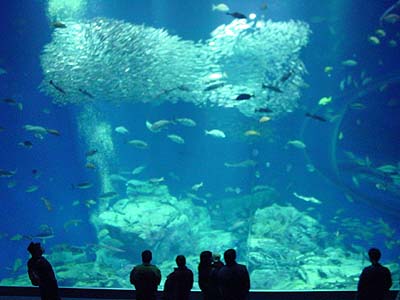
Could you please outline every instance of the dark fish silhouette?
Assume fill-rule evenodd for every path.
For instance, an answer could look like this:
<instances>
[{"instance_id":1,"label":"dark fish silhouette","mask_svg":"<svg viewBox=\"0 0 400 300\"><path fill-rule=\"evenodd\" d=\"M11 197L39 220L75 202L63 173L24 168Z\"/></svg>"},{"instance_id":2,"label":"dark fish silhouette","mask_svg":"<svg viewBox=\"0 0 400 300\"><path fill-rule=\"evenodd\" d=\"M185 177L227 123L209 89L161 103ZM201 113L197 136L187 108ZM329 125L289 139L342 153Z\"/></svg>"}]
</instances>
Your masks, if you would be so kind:
<instances>
[{"instance_id":1,"label":"dark fish silhouette","mask_svg":"<svg viewBox=\"0 0 400 300\"><path fill-rule=\"evenodd\" d=\"M66 93L62 88L58 86L51 80L49 81L50 85L51 85L57 90L63 94L67 94Z\"/></svg>"},{"instance_id":2,"label":"dark fish silhouette","mask_svg":"<svg viewBox=\"0 0 400 300\"><path fill-rule=\"evenodd\" d=\"M90 150L86 152L86 156L91 156L95 155L98 151L97 149L94 149Z\"/></svg>"},{"instance_id":3,"label":"dark fish silhouette","mask_svg":"<svg viewBox=\"0 0 400 300\"><path fill-rule=\"evenodd\" d=\"M294 73L291 71L289 71L283 75L280 80L281 83L283 83L287 81L292 75Z\"/></svg>"},{"instance_id":4,"label":"dark fish silhouette","mask_svg":"<svg viewBox=\"0 0 400 300\"><path fill-rule=\"evenodd\" d=\"M11 98L6 98L2 99L2 101L8 104L13 105L17 104L17 101Z\"/></svg>"},{"instance_id":5,"label":"dark fish silhouette","mask_svg":"<svg viewBox=\"0 0 400 300\"><path fill-rule=\"evenodd\" d=\"M66 28L67 26L63 23L59 21L56 21L52 23L52 26L55 28Z\"/></svg>"},{"instance_id":6,"label":"dark fish silhouette","mask_svg":"<svg viewBox=\"0 0 400 300\"><path fill-rule=\"evenodd\" d=\"M249 94L244 93L239 95L234 99L239 101L246 100L247 100L251 98L252 97L254 97L254 95L251 95Z\"/></svg>"},{"instance_id":7,"label":"dark fish silhouette","mask_svg":"<svg viewBox=\"0 0 400 300\"><path fill-rule=\"evenodd\" d=\"M311 114L307 112L305 115L305 116L322 122L326 122L328 120L323 117L315 114Z\"/></svg>"},{"instance_id":8,"label":"dark fish silhouette","mask_svg":"<svg viewBox=\"0 0 400 300\"><path fill-rule=\"evenodd\" d=\"M283 92L279 87L269 84L264 84L263 82L262 87L262 88L271 90L278 93L283 93Z\"/></svg>"},{"instance_id":9,"label":"dark fish silhouette","mask_svg":"<svg viewBox=\"0 0 400 300\"><path fill-rule=\"evenodd\" d=\"M80 88L78 89L79 91L80 92L84 95L89 97L89 98L93 99L94 97L92 94L87 91Z\"/></svg>"},{"instance_id":10,"label":"dark fish silhouette","mask_svg":"<svg viewBox=\"0 0 400 300\"><path fill-rule=\"evenodd\" d=\"M238 19L247 19L247 18L244 14L237 12L230 13L228 12L225 14L230 15L235 18Z\"/></svg>"},{"instance_id":11,"label":"dark fish silhouette","mask_svg":"<svg viewBox=\"0 0 400 300\"><path fill-rule=\"evenodd\" d=\"M259 108L254 110L255 112L266 113L270 113L274 112L270 109L266 107L264 108Z\"/></svg>"}]
</instances>

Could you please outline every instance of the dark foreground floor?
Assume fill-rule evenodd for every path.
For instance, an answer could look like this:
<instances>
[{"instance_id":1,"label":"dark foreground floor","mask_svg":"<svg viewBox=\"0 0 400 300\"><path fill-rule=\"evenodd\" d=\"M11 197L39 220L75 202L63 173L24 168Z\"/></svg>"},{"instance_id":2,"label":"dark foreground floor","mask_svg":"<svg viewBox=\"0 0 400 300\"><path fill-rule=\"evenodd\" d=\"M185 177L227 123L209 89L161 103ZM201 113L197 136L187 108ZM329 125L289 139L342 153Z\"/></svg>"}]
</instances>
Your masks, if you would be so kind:
<instances>
[{"instance_id":1,"label":"dark foreground floor","mask_svg":"<svg viewBox=\"0 0 400 300\"><path fill-rule=\"evenodd\" d=\"M357 294L353 291L282 291L255 291L250 293L249 300L355 300ZM87 289L65 288L61 288L61 295L63 300L78 300L82 299L86 300L105 299L114 300L115 299L121 300L125 299L130 300L135 299L135 292L131 290L121 289ZM38 289L33 287L5 287L0 286L0 300L40 300ZM202 298L200 292L195 291L191 293L191 300L201 300ZM391 295L390 299L393 300L396 298L397 291L391 291ZM158 299L162 300L162 295L160 292Z\"/></svg>"}]
</instances>

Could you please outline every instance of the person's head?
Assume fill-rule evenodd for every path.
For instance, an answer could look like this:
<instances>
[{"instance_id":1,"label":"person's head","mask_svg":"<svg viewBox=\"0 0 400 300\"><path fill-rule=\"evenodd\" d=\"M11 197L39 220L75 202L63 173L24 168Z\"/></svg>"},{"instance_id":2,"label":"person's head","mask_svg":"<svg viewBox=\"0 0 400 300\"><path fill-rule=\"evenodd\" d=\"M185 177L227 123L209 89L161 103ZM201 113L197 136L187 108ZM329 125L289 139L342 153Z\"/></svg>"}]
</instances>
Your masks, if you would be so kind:
<instances>
[{"instance_id":1,"label":"person's head","mask_svg":"<svg viewBox=\"0 0 400 300\"><path fill-rule=\"evenodd\" d=\"M200 264L203 265L211 265L212 261L212 252L210 251L203 251L202 253L201 251L200 258Z\"/></svg>"},{"instance_id":2,"label":"person's head","mask_svg":"<svg viewBox=\"0 0 400 300\"><path fill-rule=\"evenodd\" d=\"M177 266L181 268L185 266L186 264L186 259L184 255L178 255L176 258L176 262Z\"/></svg>"},{"instance_id":3,"label":"person's head","mask_svg":"<svg viewBox=\"0 0 400 300\"><path fill-rule=\"evenodd\" d=\"M219 262L221 258L221 255L218 253L213 253L212 256L212 260L215 262Z\"/></svg>"},{"instance_id":4,"label":"person's head","mask_svg":"<svg viewBox=\"0 0 400 300\"><path fill-rule=\"evenodd\" d=\"M224 259L226 264L229 265L233 264L235 262L236 258L236 251L233 249L229 249L224 252Z\"/></svg>"},{"instance_id":5,"label":"person's head","mask_svg":"<svg viewBox=\"0 0 400 300\"><path fill-rule=\"evenodd\" d=\"M37 243L31 242L28 247L27 249L33 257L37 257L41 256L44 252L44 249L42 248L40 243Z\"/></svg>"},{"instance_id":6,"label":"person's head","mask_svg":"<svg viewBox=\"0 0 400 300\"><path fill-rule=\"evenodd\" d=\"M369 258L372 263L378 263L378 261L379 261L381 257L381 253L379 249L375 248L371 248L370 250L369 248L368 254Z\"/></svg>"},{"instance_id":7,"label":"person's head","mask_svg":"<svg viewBox=\"0 0 400 300\"><path fill-rule=\"evenodd\" d=\"M145 263L150 263L152 259L152 252L149 250L144 250L141 255L142 259L142 262Z\"/></svg>"}]
</instances>

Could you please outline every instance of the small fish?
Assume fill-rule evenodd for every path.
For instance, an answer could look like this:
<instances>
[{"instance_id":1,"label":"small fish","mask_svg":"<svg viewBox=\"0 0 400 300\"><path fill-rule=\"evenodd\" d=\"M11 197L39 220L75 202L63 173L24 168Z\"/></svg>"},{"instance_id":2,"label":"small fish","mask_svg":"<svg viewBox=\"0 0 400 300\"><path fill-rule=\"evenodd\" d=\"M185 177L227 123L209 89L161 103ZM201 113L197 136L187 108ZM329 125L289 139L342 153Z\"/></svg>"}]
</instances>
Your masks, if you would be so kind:
<instances>
[{"instance_id":1,"label":"small fish","mask_svg":"<svg viewBox=\"0 0 400 300\"><path fill-rule=\"evenodd\" d=\"M146 127L152 132L158 132L168 127L169 125L174 124L175 124L175 122L168 120L161 119L153 123L151 123L148 121L146 121Z\"/></svg>"},{"instance_id":2,"label":"small fish","mask_svg":"<svg viewBox=\"0 0 400 300\"><path fill-rule=\"evenodd\" d=\"M225 167L232 168L242 168L253 167L257 165L257 162L253 160L249 159L246 160L238 162L231 163L225 162L224 165Z\"/></svg>"},{"instance_id":3,"label":"small fish","mask_svg":"<svg viewBox=\"0 0 400 300\"><path fill-rule=\"evenodd\" d=\"M343 132L340 132L338 135L338 139L341 140L343 140L344 136Z\"/></svg>"},{"instance_id":4,"label":"small fish","mask_svg":"<svg viewBox=\"0 0 400 300\"><path fill-rule=\"evenodd\" d=\"M5 69L1 68L0 69L0 75L7 74L7 71Z\"/></svg>"},{"instance_id":5,"label":"small fish","mask_svg":"<svg viewBox=\"0 0 400 300\"><path fill-rule=\"evenodd\" d=\"M309 197L300 195L295 192L292 194L297 198L298 198L307 202L310 202L316 204L321 204L322 202L318 199L314 197Z\"/></svg>"},{"instance_id":6,"label":"small fish","mask_svg":"<svg viewBox=\"0 0 400 300\"><path fill-rule=\"evenodd\" d=\"M50 200L45 197L42 197L40 198L43 203L48 211L52 211L53 209L53 207L50 201Z\"/></svg>"},{"instance_id":7,"label":"small fish","mask_svg":"<svg viewBox=\"0 0 400 300\"><path fill-rule=\"evenodd\" d=\"M217 138L225 138L226 136L224 132L220 130L216 129L211 129L213 130L205 130L205 135L209 135L214 137Z\"/></svg>"},{"instance_id":8,"label":"small fish","mask_svg":"<svg viewBox=\"0 0 400 300\"><path fill-rule=\"evenodd\" d=\"M258 108L254 110L254 112L261 113L271 113L273 112L270 108L266 107L264 108Z\"/></svg>"},{"instance_id":9,"label":"small fish","mask_svg":"<svg viewBox=\"0 0 400 300\"><path fill-rule=\"evenodd\" d=\"M83 89L80 88L78 89L79 91L80 92L84 95L92 99L94 99L94 96L90 93L87 91Z\"/></svg>"},{"instance_id":10,"label":"small fish","mask_svg":"<svg viewBox=\"0 0 400 300\"><path fill-rule=\"evenodd\" d=\"M350 104L350 108L360 110L364 109L367 107L363 104L358 102L355 102Z\"/></svg>"},{"instance_id":11,"label":"small fish","mask_svg":"<svg viewBox=\"0 0 400 300\"><path fill-rule=\"evenodd\" d=\"M324 106L328 104L332 101L332 97L331 96L329 97L323 97L319 100L318 105Z\"/></svg>"},{"instance_id":12,"label":"small fish","mask_svg":"<svg viewBox=\"0 0 400 300\"><path fill-rule=\"evenodd\" d=\"M397 45L397 41L395 40L390 40L388 43L389 46L392 47L396 47Z\"/></svg>"},{"instance_id":13,"label":"small fish","mask_svg":"<svg viewBox=\"0 0 400 300\"><path fill-rule=\"evenodd\" d=\"M40 188L36 185L32 185L28 187L25 191L27 193L31 193L36 191Z\"/></svg>"},{"instance_id":14,"label":"small fish","mask_svg":"<svg viewBox=\"0 0 400 300\"><path fill-rule=\"evenodd\" d=\"M307 112L305 115L306 116L313 119L323 122L324 122L328 121L323 117L315 114L311 114Z\"/></svg>"},{"instance_id":15,"label":"small fish","mask_svg":"<svg viewBox=\"0 0 400 300\"><path fill-rule=\"evenodd\" d=\"M27 140L28 141L19 142L18 145L29 149L32 148L33 144L32 142Z\"/></svg>"},{"instance_id":16,"label":"small fish","mask_svg":"<svg viewBox=\"0 0 400 300\"><path fill-rule=\"evenodd\" d=\"M283 92L279 87L269 84L264 84L263 82L262 87L264 89L268 89L275 92L279 93L283 93Z\"/></svg>"},{"instance_id":17,"label":"small fish","mask_svg":"<svg viewBox=\"0 0 400 300\"><path fill-rule=\"evenodd\" d=\"M359 65L357 64L359 63L355 60L350 59L346 60L345 60L340 63L344 66L346 66L351 67Z\"/></svg>"},{"instance_id":18,"label":"small fish","mask_svg":"<svg viewBox=\"0 0 400 300\"><path fill-rule=\"evenodd\" d=\"M61 135L59 131L54 129L46 129L46 131L50 134L54 135L59 136Z\"/></svg>"},{"instance_id":19,"label":"small fish","mask_svg":"<svg viewBox=\"0 0 400 300\"><path fill-rule=\"evenodd\" d=\"M249 95L251 94L242 93L244 94L240 94L234 99L239 101L246 100L247 100L255 96L253 95Z\"/></svg>"},{"instance_id":20,"label":"small fish","mask_svg":"<svg viewBox=\"0 0 400 300\"><path fill-rule=\"evenodd\" d=\"M85 166L86 168L91 169L96 169L96 165L90 162L87 162Z\"/></svg>"},{"instance_id":21,"label":"small fish","mask_svg":"<svg viewBox=\"0 0 400 300\"><path fill-rule=\"evenodd\" d=\"M237 12L230 13L228 12L225 14L232 16L233 18L240 19L247 19L247 18L244 14Z\"/></svg>"},{"instance_id":22,"label":"small fish","mask_svg":"<svg viewBox=\"0 0 400 300\"><path fill-rule=\"evenodd\" d=\"M51 85L57 90L61 93L63 94L67 94L66 93L62 88L57 85L51 80L49 82L50 86Z\"/></svg>"},{"instance_id":23,"label":"small fish","mask_svg":"<svg viewBox=\"0 0 400 300\"><path fill-rule=\"evenodd\" d=\"M53 21L51 25L55 28L66 28L67 26L63 23L59 21Z\"/></svg>"},{"instance_id":24,"label":"small fish","mask_svg":"<svg viewBox=\"0 0 400 300\"><path fill-rule=\"evenodd\" d=\"M88 157L95 155L97 152L98 154L98 150L96 149L92 149L88 151L87 151L85 155Z\"/></svg>"},{"instance_id":25,"label":"small fish","mask_svg":"<svg viewBox=\"0 0 400 300\"><path fill-rule=\"evenodd\" d=\"M197 191L201 188L203 187L203 182L199 182L201 183L195 184L191 187L192 190Z\"/></svg>"},{"instance_id":26,"label":"small fish","mask_svg":"<svg viewBox=\"0 0 400 300\"><path fill-rule=\"evenodd\" d=\"M64 223L64 227L63 225L65 231L68 231L68 228L71 226L77 227L79 224L83 223L83 220L79 219L71 219Z\"/></svg>"},{"instance_id":27,"label":"small fish","mask_svg":"<svg viewBox=\"0 0 400 300\"><path fill-rule=\"evenodd\" d=\"M175 134L170 134L166 136L172 141L178 144L184 144L185 142L183 138Z\"/></svg>"},{"instance_id":28,"label":"small fish","mask_svg":"<svg viewBox=\"0 0 400 300\"><path fill-rule=\"evenodd\" d=\"M119 195L115 192L113 191L109 191L111 192L107 192L102 194L97 198L104 200L113 198Z\"/></svg>"},{"instance_id":29,"label":"small fish","mask_svg":"<svg viewBox=\"0 0 400 300\"><path fill-rule=\"evenodd\" d=\"M261 10L266 10L268 8L268 4L264 2L264 3L261 4L260 9Z\"/></svg>"},{"instance_id":30,"label":"small fish","mask_svg":"<svg viewBox=\"0 0 400 300\"><path fill-rule=\"evenodd\" d=\"M271 118L267 116L264 116L259 119L259 123L265 123L271 120Z\"/></svg>"},{"instance_id":31,"label":"small fish","mask_svg":"<svg viewBox=\"0 0 400 300\"><path fill-rule=\"evenodd\" d=\"M294 73L291 71L289 71L282 75L281 79L280 77L280 82L283 83L287 81L292 75Z\"/></svg>"},{"instance_id":32,"label":"small fish","mask_svg":"<svg viewBox=\"0 0 400 300\"><path fill-rule=\"evenodd\" d=\"M397 23L400 19L400 16L396 14L392 13L390 14L388 14L383 17L382 20L386 22L386 23L393 24Z\"/></svg>"},{"instance_id":33,"label":"small fish","mask_svg":"<svg viewBox=\"0 0 400 300\"><path fill-rule=\"evenodd\" d=\"M196 122L193 120L189 118L179 118L175 119L176 122L180 124L188 127L192 127L196 126Z\"/></svg>"},{"instance_id":34,"label":"small fish","mask_svg":"<svg viewBox=\"0 0 400 300\"><path fill-rule=\"evenodd\" d=\"M259 132L255 130L248 130L244 132L244 135L247 136L261 136L260 132Z\"/></svg>"},{"instance_id":35,"label":"small fish","mask_svg":"<svg viewBox=\"0 0 400 300\"><path fill-rule=\"evenodd\" d=\"M324 68L324 72L328 74L329 74L333 71L333 67L331 66L327 66Z\"/></svg>"},{"instance_id":36,"label":"small fish","mask_svg":"<svg viewBox=\"0 0 400 300\"><path fill-rule=\"evenodd\" d=\"M88 182L81 182L83 183L79 183L75 185L72 186L79 189L88 189L92 187L93 185L92 183Z\"/></svg>"},{"instance_id":37,"label":"small fish","mask_svg":"<svg viewBox=\"0 0 400 300\"><path fill-rule=\"evenodd\" d=\"M115 131L115 132L122 134L126 134L129 133L129 129L128 131L124 126L119 126L114 129Z\"/></svg>"},{"instance_id":38,"label":"small fish","mask_svg":"<svg viewBox=\"0 0 400 300\"><path fill-rule=\"evenodd\" d=\"M7 171L9 170L0 169L0 178L9 178L15 175L16 173L16 171Z\"/></svg>"},{"instance_id":39,"label":"small fish","mask_svg":"<svg viewBox=\"0 0 400 300\"><path fill-rule=\"evenodd\" d=\"M132 170L131 174L133 175L137 175L141 173L145 170L146 166L142 165L143 166L139 166Z\"/></svg>"},{"instance_id":40,"label":"small fish","mask_svg":"<svg viewBox=\"0 0 400 300\"><path fill-rule=\"evenodd\" d=\"M291 140L287 142L287 145L290 145L296 148L301 149L305 149L306 147L306 146L303 141L297 140Z\"/></svg>"},{"instance_id":41,"label":"small fish","mask_svg":"<svg viewBox=\"0 0 400 300\"><path fill-rule=\"evenodd\" d=\"M5 98L1 100L3 102L10 105L17 105L18 102L14 99L10 98Z\"/></svg>"},{"instance_id":42,"label":"small fish","mask_svg":"<svg viewBox=\"0 0 400 300\"><path fill-rule=\"evenodd\" d=\"M129 144L135 146L135 147L140 149L144 149L148 148L148 144L144 141L135 139L133 140L131 140L127 142Z\"/></svg>"},{"instance_id":43,"label":"small fish","mask_svg":"<svg viewBox=\"0 0 400 300\"><path fill-rule=\"evenodd\" d=\"M376 31L375 29L375 34L380 37L384 37L386 36L386 32L382 29L377 29Z\"/></svg>"},{"instance_id":44,"label":"small fish","mask_svg":"<svg viewBox=\"0 0 400 300\"><path fill-rule=\"evenodd\" d=\"M369 36L368 39L369 42L374 45L379 45L380 43L380 41L378 37L374 36Z\"/></svg>"},{"instance_id":45,"label":"small fish","mask_svg":"<svg viewBox=\"0 0 400 300\"><path fill-rule=\"evenodd\" d=\"M160 177L158 178L152 178L148 180L150 183L157 184L162 182L166 180L165 179L164 177Z\"/></svg>"},{"instance_id":46,"label":"small fish","mask_svg":"<svg viewBox=\"0 0 400 300\"><path fill-rule=\"evenodd\" d=\"M211 91L219 88L224 86L226 84L223 82L218 82L220 83L215 83L210 85L206 87L203 91Z\"/></svg>"},{"instance_id":47,"label":"small fish","mask_svg":"<svg viewBox=\"0 0 400 300\"><path fill-rule=\"evenodd\" d=\"M213 4L212 7L212 11L217 11L225 13L229 12L230 9L229 8L226 4L222 3L220 3L216 5Z\"/></svg>"}]
</instances>

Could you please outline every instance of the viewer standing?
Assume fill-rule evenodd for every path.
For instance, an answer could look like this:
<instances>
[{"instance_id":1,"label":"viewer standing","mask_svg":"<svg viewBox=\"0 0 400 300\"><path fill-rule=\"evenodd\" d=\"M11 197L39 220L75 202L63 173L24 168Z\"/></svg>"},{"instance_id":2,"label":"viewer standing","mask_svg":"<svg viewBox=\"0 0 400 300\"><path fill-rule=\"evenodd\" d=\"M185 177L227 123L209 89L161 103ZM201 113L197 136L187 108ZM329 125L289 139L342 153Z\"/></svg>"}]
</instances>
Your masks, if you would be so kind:
<instances>
[{"instance_id":1,"label":"viewer standing","mask_svg":"<svg viewBox=\"0 0 400 300\"><path fill-rule=\"evenodd\" d=\"M362 270L358 284L357 296L357 300L384 300L388 294L389 290L392 285L391 273L389 269L381 265L379 261L381 254L380 250L376 248L371 248L368 252L369 258L372 264Z\"/></svg>"},{"instance_id":2,"label":"viewer standing","mask_svg":"<svg viewBox=\"0 0 400 300\"><path fill-rule=\"evenodd\" d=\"M32 256L28 261L27 265L28 269L28 274L31 281L34 286L39 286L41 298L43 300L60 300L57 281L52 267L48 260L43 257L44 249L42 248L40 243L35 243L31 242L27 249Z\"/></svg>"},{"instance_id":3,"label":"viewer standing","mask_svg":"<svg viewBox=\"0 0 400 300\"><path fill-rule=\"evenodd\" d=\"M198 266L198 284L201 291L202 292L203 300L212 300L212 290L210 285L211 281L212 265L212 252L207 250L200 253L200 262Z\"/></svg>"},{"instance_id":4,"label":"viewer standing","mask_svg":"<svg viewBox=\"0 0 400 300\"><path fill-rule=\"evenodd\" d=\"M192 289L194 280L192 271L186 267L186 258L182 255L178 255L176 258L177 269L176 267L173 272L169 274L165 283L164 288L164 300L189 300L190 290Z\"/></svg>"},{"instance_id":5,"label":"viewer standing","mask_svg":"<svg viewBox=\"0 0 400 300\"><path fill-rule=\"evenodd\" d=\"M246 266L236 263L236 251L233 249L227 249L224 254L224 258L226 265L221 267L218 273L218 283L221 293L223 300L246 300L250 287L250 281L249 274L247 270Z\"/></svg>"},{"instance_id":6,"label":"viewer standing","mask_svg":"<svg viewBox=\"0 0 400 300\"><path fill-rule=\"evenodd\" d=\"M152 257L152 253L150 250L146 250L141 253L142 259L142 264L138 265L134 267L130 274L130 282L135 286L136 292L136 300L155 300L157 295L157 287L160 283L161 279L161 273L157 266L151 264Z\"/></svg>"}]
</instances>

